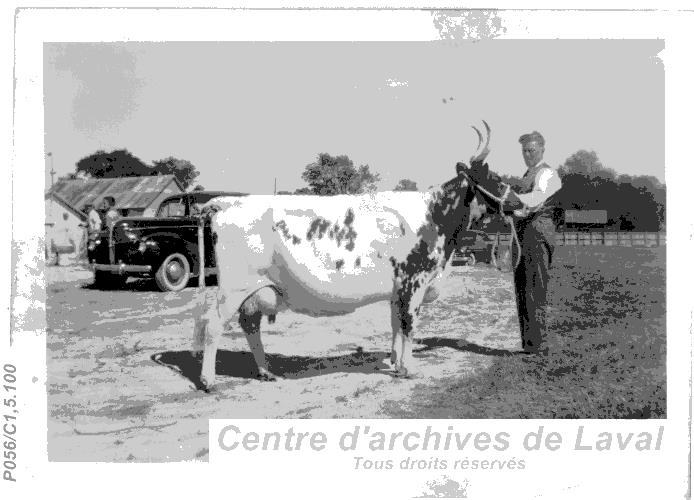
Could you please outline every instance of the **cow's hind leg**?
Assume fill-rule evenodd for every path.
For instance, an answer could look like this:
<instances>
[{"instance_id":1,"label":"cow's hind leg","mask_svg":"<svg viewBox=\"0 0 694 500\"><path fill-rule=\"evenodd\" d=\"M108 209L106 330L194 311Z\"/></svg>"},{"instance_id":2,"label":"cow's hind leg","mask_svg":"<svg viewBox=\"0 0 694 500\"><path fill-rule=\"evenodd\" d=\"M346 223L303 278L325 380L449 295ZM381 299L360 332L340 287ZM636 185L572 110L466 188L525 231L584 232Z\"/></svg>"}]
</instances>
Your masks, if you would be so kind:
<instances>
[{"instance_id":1,"label":"cow's hind leg","mask_svg":"<svg viewBox=\"0 0 694 500\"><path fill-rule=\"evenodd\" d=\"M216 358L219 341L223 332L232 316L235 309L232 304L240 304L245 294L241 292L226 294L219 290L215 293L209 291L201 295L199 309L195 314L195 320L193 346L193 354L197 359L202 351L202 365L200 375L200 383L203 389L210 390L216 382Z\"/></svg>"},{"instance_id":2,"label":"cow's hind leg","mask_svg":"<svg viewBox=\"0 0 694 500\"><path fill-rule=\"evenodd\" d=\"M223 323L219 315L217 307L207 307L204 313L198 315L195 319L195 326L193 352L195 356L199 358L200 354L200 350L202 350L202 366L200 376L200 384L204 390L209 390L214 386L216 377L216 360L217 348L223 329Z\"/></svg>"},{"instance_id":3,"label":"cow's hind leg","mask_svg":"<svg viewBox=\"0 0 694 500\"><path fill-rule=\"evenodd\" d=\"M247 340L257 368L257 375L259 379L269 381L274 381L277 377L268 370L266 361L264 348L261 338L260 325L263 314L266 314L273 323L279 307L279 297L275 290L271 287L264 287L254 293L245 300L239 309L239 322L242 329L246 335Z\"/></svg>"}]
</instances>

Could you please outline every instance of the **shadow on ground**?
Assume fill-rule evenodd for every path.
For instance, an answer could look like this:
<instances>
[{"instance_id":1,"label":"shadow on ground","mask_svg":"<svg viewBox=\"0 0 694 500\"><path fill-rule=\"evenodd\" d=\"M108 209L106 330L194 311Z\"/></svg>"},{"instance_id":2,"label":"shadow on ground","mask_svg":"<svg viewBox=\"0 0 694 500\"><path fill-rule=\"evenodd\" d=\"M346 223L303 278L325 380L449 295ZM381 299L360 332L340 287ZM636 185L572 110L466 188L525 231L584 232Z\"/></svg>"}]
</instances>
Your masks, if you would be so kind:
<instances>
[{"instance_id":1,"label":"shadow on ground","mask_svg":"<svg viewBox=\"0 0 694 500\"><path fill-rule=\"evenodd\" d=\"M269 371L278 376L289 379L300 379L342 372L349 373L363 373L370 374L390 367L383 362L385 358L391 354L382 351L369 352L359 351L347 355L315 357L309 356L287 356L276 354L265 354ZM216 360L216 376L221 377L232 377L250 379L255 379L257 375L256 365L250 352L218 350ZM152 361L172 369L192 381L198 389L202 388L199 377L201 368L200 361L189 351L168 351L155 354L151 357Z\"/></svg>"},{"instance_id":2,"label":"shadow on ground","mask_svg":"<svg viewBox=\"0 0 694 500\"><path fill-rule=\"evenodd\" d=\"M416 353L426 352L437 348L448 347L460 351L489 356L512 356L524 353L517 351L512 351L503 349L499 349L482 346L468 342L464 340L440 337L429 337L418 340L418 344L426 347L416 350Z\"/></svg>"}]
</instances>

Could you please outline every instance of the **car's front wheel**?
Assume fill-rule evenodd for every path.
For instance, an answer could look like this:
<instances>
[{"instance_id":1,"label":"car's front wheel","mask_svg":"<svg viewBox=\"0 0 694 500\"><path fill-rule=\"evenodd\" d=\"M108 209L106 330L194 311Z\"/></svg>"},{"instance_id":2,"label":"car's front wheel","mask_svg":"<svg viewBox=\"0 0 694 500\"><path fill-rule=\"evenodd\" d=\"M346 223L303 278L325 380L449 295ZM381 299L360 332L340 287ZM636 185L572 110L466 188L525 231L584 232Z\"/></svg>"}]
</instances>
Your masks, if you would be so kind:
<instances>
[{"instance_id":1,"label":"car's front wheel","mask_svg":"<svg viewBox=\"0 0 694 500\"><path fill-rule=\"evenodd\" d=\"M155 275L155 280L161 291L179 291L184 289L187 285L190 279L190 265L187 258L182 253L173 253L166 257L158 269Z\"/></svg>"}]
</instances>

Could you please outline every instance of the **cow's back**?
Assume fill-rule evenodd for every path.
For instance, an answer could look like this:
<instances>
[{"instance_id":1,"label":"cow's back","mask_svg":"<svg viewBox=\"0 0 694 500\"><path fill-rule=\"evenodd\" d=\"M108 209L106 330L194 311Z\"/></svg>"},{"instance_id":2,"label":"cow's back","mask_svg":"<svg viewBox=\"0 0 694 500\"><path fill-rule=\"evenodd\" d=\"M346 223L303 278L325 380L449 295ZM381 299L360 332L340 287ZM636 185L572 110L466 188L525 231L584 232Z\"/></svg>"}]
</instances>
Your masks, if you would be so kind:
<instances>
[{"instance_id":1,"label":"cow's back","mask_svg":"<svg viewBox=\"0 0 694 500\"><path fill-rule=\"evenodd\" d=\"M402 261L417 242L417 232L425 221L428 194L412 192L406 193L385 192L372 195L323 197L315 196L250 196L242 198L219 198L212 201L220 209L213 219L213 229L217 234L217 257L220 268L220 286L246 286L253 289L271 283L281 290L288 305L293 309L312 314L337 314L349 312L366 303L388 299L393 287L392 259Z\"/></svg>"}]
</instances>

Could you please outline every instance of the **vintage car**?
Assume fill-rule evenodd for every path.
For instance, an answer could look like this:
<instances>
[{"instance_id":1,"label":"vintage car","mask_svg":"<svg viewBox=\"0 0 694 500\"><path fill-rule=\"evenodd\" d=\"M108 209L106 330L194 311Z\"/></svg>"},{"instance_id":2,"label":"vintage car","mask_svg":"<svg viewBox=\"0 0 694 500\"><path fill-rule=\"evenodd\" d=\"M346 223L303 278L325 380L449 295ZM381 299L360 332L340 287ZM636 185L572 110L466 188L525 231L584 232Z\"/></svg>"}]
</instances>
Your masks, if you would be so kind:
<instances>
[{"instance_id":1,"label":"vintage car","mask_svg":"<svg viewBox=\"0 0 694 500\"><path fill-rule=\"evenodd\" d=\"M494 265L499 243L495 234L489 234L483 231L470 230L459 233L457 239L457 247L454 253L451 265L474 265L478 262L489 263Z\"/></svg>"},{"instance_id":2,"label":"vintage car","mask_svg":"<svg viewBox=\"0 0 694 500\"><path fill-rule=\"evenodd\" d=\"M94 284L101 289L122 286L129 276L153 278L161 291L179 291L187 286L191 278L217 275L209 221L205 224L203 232L205 260L202 273L199 266L198 237L200 207L212 198L220 196L245 196L245 193L213 191L194 191L170 196L163 200L154 217L128 217L120 219L110 228L104 229L97 238L88 244L88 258L94 273Z\"/></svg>"}]
</instances>

